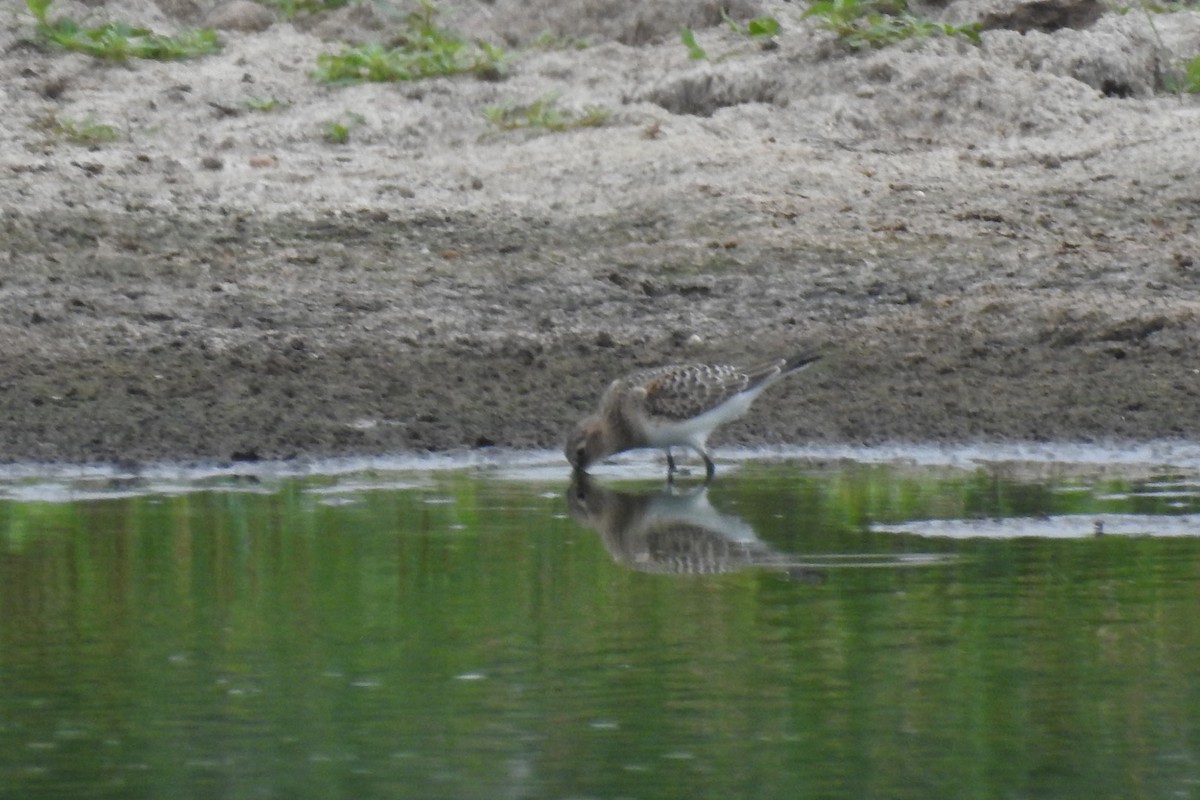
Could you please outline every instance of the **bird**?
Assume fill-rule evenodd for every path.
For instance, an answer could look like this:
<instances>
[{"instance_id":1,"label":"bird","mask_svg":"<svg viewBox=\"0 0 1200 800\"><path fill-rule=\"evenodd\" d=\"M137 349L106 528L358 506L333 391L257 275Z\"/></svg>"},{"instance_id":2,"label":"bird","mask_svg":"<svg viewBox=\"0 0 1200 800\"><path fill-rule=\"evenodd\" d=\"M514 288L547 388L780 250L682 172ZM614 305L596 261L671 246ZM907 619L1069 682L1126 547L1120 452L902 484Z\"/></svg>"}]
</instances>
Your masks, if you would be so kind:
<instances>
[{"instance_id":1,"label":"bird","mask_svg":"<svg viewBox=\"0 0 1200 800\"><path fill-rule=\"evenodd\" d=\"M604 392L595 411L577 424L566 438L564 453L575 472L586 472L589 466L610 455L637 448L661 448L666 451L669 481L677 470L671 447L691 448L704 459L707 483L715 474L715 465L706 446L707 439L718 426L743 415L761 392L785 376L809 366L821 356L809 350L789 358L780 358L745 369L726 364L677 364L638 370L613 381Z\"/></svg>"}]
</instances>

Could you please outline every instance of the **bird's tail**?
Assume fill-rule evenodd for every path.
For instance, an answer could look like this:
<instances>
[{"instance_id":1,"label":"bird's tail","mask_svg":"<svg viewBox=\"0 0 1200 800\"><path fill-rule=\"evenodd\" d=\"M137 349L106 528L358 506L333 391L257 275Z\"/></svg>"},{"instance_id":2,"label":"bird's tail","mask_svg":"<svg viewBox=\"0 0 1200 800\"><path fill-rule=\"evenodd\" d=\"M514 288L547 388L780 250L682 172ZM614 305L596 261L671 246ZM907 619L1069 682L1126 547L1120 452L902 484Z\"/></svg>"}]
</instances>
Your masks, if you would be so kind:
<instances>
[{"instance_id":1,"label":"bird's tail","mask_svg":"<svg viewBox=\"0 0 1200 800\"><path fill-rule=\"evenodd\" d=\"M750 388L769 385L790 373L804 368L822 357L814 350L805 352L787 359L778 359L747 370Z\"/></svg>"},{"instance_id":2,"label":"bird's tail","mask_svg":"<svg viewBox=\"0 0 1200 800\"><path fill-rule=\"evenodd\" d=\"M787 359L782 368L781 373L786 375L791 372L796 371L808 366L821 358L821 354L815 350L809 350Z\"/></svg>"}]
</instances>

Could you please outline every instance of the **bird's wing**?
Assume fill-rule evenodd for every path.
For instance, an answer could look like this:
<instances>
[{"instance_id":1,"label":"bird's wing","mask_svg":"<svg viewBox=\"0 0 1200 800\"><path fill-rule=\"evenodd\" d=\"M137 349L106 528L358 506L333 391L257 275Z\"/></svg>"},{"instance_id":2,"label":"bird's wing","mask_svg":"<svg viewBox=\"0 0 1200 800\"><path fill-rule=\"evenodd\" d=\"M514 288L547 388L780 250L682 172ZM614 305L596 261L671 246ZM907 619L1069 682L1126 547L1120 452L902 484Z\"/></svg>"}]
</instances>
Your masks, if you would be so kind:
<instances>
[{"instance_id":1,"label":"bird's wing","mask_svg":"<svg viewBox=\"0 0 1200 800\"><path fill-rule=\"evenodd\" d=\"M648 370L630 376L630 389L639 394L644 393L643 406L648 416L677 421L697 416L720 405L734 395L756 385L767 378L770 371L777 375L780 368L778 364L749 373L733 366L695 364L691 365L677 365Z\"/></svg>"}]
</instances>

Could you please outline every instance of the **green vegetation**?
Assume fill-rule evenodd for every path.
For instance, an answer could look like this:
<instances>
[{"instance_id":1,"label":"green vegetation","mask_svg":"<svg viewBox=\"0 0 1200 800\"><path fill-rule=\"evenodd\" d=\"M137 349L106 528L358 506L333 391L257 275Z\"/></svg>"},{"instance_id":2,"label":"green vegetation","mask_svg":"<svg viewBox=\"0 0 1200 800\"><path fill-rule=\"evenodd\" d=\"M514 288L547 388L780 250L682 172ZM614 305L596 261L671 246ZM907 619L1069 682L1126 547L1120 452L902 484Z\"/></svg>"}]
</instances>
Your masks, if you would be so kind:
<instances>
[{"instance_id":1,"label":"green vegetation","mask_svg":"<svg viewBox=\"0 0 1200 800\"><path fill-rule=\"evenodd\" d=\"M325 121L322 125L322 138L329 144L346 144L349 140L350 133L352 129L365 123L366 119L363 115L347 111L342 119Z\"/></svg>"},{"instance_id":2,"label":"green vegetation","mask_svg":"<svg viewBox=\"0 0 1200 800\"><path fill-rule=\"evenodd\" d=\"M581 50L589 47L590 43L587 38L579 37L567 37L559 35L547 30L542 32L531 41L527 49L552 51L561 50Z\"/></svg>"},{"instance_id":3,"label":"green vegetation","mask_svg":"<svg viewBox=\"0 0 1200 800\"><path fill-rule=\"evenodd\" d=\"M768 16L756 17L744 23L739 23L730 17L723 10L722 18L732 31L753 40L767 40L780 32L780 24L776 18ZM686 27L681 29L680 37L687 50L691 59L703 60L709 58L707 51L697 43L694 31L690 28ZM732 50L713 58L715 62L736 54L738 50Z\"/></svg>"},{"instance_id":4,"label":"green vegetation","mask_svg":"<svg viewBox=\"0 0 1200 800\"><path fill-rule=\"evenodd\" d=\"M501 131L537 128L552 132L558 132L578 128L600 126L606 121L610 113L608 109L598 106L585 106L581 114L557 107L557 95L552 93L524 105L491 106L484 110L484 117Z\"/></svg>"},{"instance_id":5,"label":"green vegetation","mask_svg":"<svg viewBox=\"0 0 1200 800\"><path fill-rule=\"evenodd\" d=\"M113 126L95 121L88 117L77 121L50 113L34 121L33 127L48 134L51 140L60 140L80 145L93 146L111 142L121 138L119 130Z\"/></svg>"},{"instance_id":6,"label":"green vegetation","mask_svg":"<svg viewBox=\"0 0 1200 800\"><path fill-rule=\"evenodd\" d=\"M119 61L135 58L162 60L175 60L213 53L221 47L213 29L189 29L172 36L156 34L148 29L134 26L122 21L111 21L95 27L82 27L75 21L65 17L52 21L48 19L47 12L52 0L26 0L26 6L35 19L38 36L44 40L69 50L86 53L96 57Z\"/></svg>"},{"instance_id":7,"label":"green vegetation","mask_svg":"<svg viewBox=\"0 0 1200 800\"><path fill-rule=\"evenodd\" d=\"M1185 75L1182 88L1182 91L1190 93L1200 93L1200 56L1196 56L1185 63Z\"/></svg>"},{"instance_id":8,"label":"green vegetation","mask_svg":"<svg viewBox=\"0 0 1200 800\"><path fill-rule=\"evenodd\" d=\"M1183 63L1183 75L1169 74L1164 76L1163 85L1169 91L1179 93L1200 93L1200 54Z\"/></svg>"},{"instance_id":9,"label":"green vegetation","mask_svg":"<svg viewBox=\"0 0 1200 800\"><path fill-rule=\"evenodd\" d=\"M1140 2L1132 4L1124 4L1111 8L1114 12L1120 15L1124 15L1138 8L1148 14L1168 14L1183 11L1197 11L1197 3L1193 0L1168 0L1164 2L1159 0L1140 0Z\"/></svg>"},{"instance_id":10,"label":"green vegetation","mask_svg":"<svg viewBox=\"0 0 1200 800\"><path fill-rule=\"evenodd\" d=\"M722 18L733 32L752 38L767 37L778 34L780 27L778 20L774 17L764 16L754 18L743 24L735 21L724 11L722 11Z\"/></svg>"},{"instance_id":11,"label":"green vegetation","mask_svg":"<svg viewBox=\"0 0 1200 800\"><path fill-rule=\"evenodd\" d=\"M336 83L349 83L363 81L401 81L465 73L487 78L497 78L505 55L500 48L485 42L472 43L457 35L440 28L435 24L436 8L430 0L421 0L420 9L406 16L406 26L395 46L387 47L378 43L368 43L347 48L339 54L324 53L318 56L315 76L320 80Z\"/></svg>"},{"instance_id":12,"label":"green vegetation","mask_svg":"<svg viewBox=\"0 0 1200 800\"><path fill-rule=\"evenodd\" d=\"M939 35L962 36L977 43L979 39L979 23L953 25L916 17L909 13L905 0L817 0L804 11L803 17L815 17L823 28L834 32L842 42L853 48L880 47L907 39Z\"/></svg>"},{"instance_id":13,"label":"green vegetation","mask_svg":"<svg viewBox=\"0 0 1200 800\"><path fill-rule=\"evenodd\" d=\"M302 15L311 14L343 7L349 4L350 0L257 0L262 4L275 9L284 19L291 19Z\"/></svg>"},{"instance_id":14,"label":"green vegetation","mask_svg":"<svg viewBox=\"0 0 1200 800\"><path fill-rule=\"evenodd\" d=\"M696 41L694 32L691 28L685 27L681 31L681 40L688 50L690 58L697 60L702 60L707 58L707 53Z\"/></svg>"},{"instance_id":15,"label":"green vegetation","mask_svg":"<svg viewBox=\"0 0 1200 800\"><path fill-rule=\"evenodd\" d=\"M1178 68L1179 62L1172 58L1161 75L1160 84L1165 91L1178 94L1191 93L1200 93L1200 54L1182 62L1182 75ZM1163 39L1154 18L1155 13L1170 13L1195 8L1195 4L1159 3L1149 0L1142 0L1138 6L1126 6L1117 10L1122 14L1127 13L1135 8L1140 8L1161 52L1166 53L1172 52Z\"/></svg>"},{"instance_id":16,"label":"green vegetation","mask_svg":"<svg viewBox=\"0 0 1200 800\"><path fill-rule=\"evenodd\" d=\"M328 121L323 124L323 137L325 141L331 144L344 144L348 142L349 138L349 128L346 124L335 121Z\"/></svg>"},{"instance_id":17,"label":"green vegetation","mask_svg":"<svg viewBox=\"0 0 1200 800\"><path fill-rule=\"evenodd\" d=\"M245 99L243 102L248 109L256 111L267 112L284 109L290 106L290 102L273 97L265 98L256 96Z\"/></svg>"}]
</instances>

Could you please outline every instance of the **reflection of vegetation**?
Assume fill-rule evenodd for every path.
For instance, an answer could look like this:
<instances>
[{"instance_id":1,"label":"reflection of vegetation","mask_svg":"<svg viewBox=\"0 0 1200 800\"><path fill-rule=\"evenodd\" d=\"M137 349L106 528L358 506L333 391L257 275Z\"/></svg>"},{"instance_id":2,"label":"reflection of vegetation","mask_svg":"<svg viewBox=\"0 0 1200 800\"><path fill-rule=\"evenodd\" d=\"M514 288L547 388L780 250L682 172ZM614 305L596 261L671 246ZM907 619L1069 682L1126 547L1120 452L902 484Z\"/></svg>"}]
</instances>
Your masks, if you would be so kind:
<instances>
[{"instance_id":1,"label":"reflection of vegetation","mask_svg":"<svg viewBox=\"0 0 1200 800\"><path fill-rule=\"evenodd\" d=\"M0 780L13 797L49 796L61 778L94 786L118 775L121 796L161 796L181 780L180 764L202 764L194 779L229 796L271 793L302 798L401 796L512 796L529 789L528 775L513 777L514 758L535 766L539 796L644 794L646 775L628 764L670 773L671 792L680 797L785 796L799 785L855 797L1009 796L1166 797L1191 766L1169 771L1160 757L1196 731L1200 710L1192 655L1200 649L1194 587L1200 574L1200 539L1123 538L931 543L962 555L954 566L917 570L843 570L818 587L752 571L689 580L633 572L612 562L597 536L565 519L561 486L508 485L463 473L419 476L419 488L346 488L355 478L311 478L270 487L234 482L224 492L51 503L0 502L0 748ZM1000 470L959 471L858 465L820 471L803 466L746 466L713 483L712 504L751 521L761 537L790 552L885 552L932 544L863 531L870 519L1127 509L1178 511L1167 496L1103 499L1144 487L1113 480L1080 489L1011 479Z\"/></svg>"},{"instance_id":2,"label":"reflection of vegetation","mask_svg":"<svg viewBox=\"0 0 1200 800\"><path fill-rule=\"evenodd\" d=\"M84 27L66 17L51 21L47 15L52 0L26 0L27 8L36 19L38 35L43 39L64 48L111 60L123 61L129 58L164 60L181 59L216 52L220 46L213 29L189 29L174 35L155 34L151 30L120 21L114 21L93 27Z\"/></svg>"}]
</instances>

